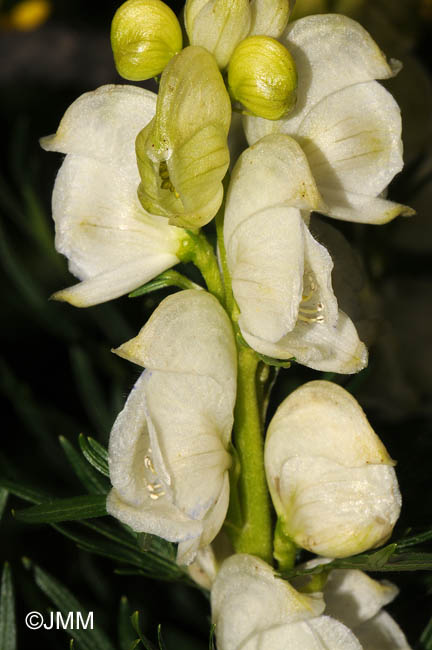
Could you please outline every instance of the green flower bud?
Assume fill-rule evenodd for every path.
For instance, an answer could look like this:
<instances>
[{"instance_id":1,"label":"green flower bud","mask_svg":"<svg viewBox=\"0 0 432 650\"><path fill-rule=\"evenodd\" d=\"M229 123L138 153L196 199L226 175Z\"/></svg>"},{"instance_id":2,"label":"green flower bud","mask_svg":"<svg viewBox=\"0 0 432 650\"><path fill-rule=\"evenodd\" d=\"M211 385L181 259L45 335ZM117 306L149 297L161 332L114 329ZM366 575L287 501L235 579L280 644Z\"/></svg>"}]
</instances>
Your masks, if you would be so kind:
<instances>
[{"instance_id":1,"label":"green flower bud","mask_svg":"<svg viewBox=\"0 0 432 650\"><path fill-rule=\"evenodd\" d=\"M231 58L228 69L228 87L233 98L243 104L248 111L255 115L271 120L277 120L294 108L296 98L297 76L295 63L291 55L283 45L274 39L266 36L252 36L242 41L236 48Z\"/></svg>"},{"instance_id":2,"label":"green flower bud","mask_svg":"<svg viewBox=\"0 0 432 650\"><path fill-rule=\"evenodd\" d=\"M231 119L231 103L221 75L213 56L203 48L191 46L181 51L169 64L162 75L155 117L139 134L136 141L136 152L141 181L138 191L139 200L148 212L168 217L171 224L193 229L200 227L210 221L219 209L223 196L222 180L229 166L229 152L227 144L227 137Z\"/></svg>"},{"instance_id":3,"label":"green flower bud","mask_svg":"<svg viewBox=\"0 0 432 650\"><path fill-rule=\"evenodd\" d=\"M112 21L111 34L111 43L116 67L120 75L129 80L138 81L148 79L161 73L171 59L182 47L182 34L180 25L173 11L161 0L127 0L117 11Z\"/></svg>"},{"instance_id":4,"label":"green flower bud","mask_svg":"<svg viewBox=\"0 0 432 650\"><path fill-rule=\"evenodd\" d=\"M234 49L238 43L248 35L250 26L251 14L249 0L187 0L185 7L185 24L191 45L202 46L214 55L220 68L226 67Z\"/></svg>"}]
</instances>

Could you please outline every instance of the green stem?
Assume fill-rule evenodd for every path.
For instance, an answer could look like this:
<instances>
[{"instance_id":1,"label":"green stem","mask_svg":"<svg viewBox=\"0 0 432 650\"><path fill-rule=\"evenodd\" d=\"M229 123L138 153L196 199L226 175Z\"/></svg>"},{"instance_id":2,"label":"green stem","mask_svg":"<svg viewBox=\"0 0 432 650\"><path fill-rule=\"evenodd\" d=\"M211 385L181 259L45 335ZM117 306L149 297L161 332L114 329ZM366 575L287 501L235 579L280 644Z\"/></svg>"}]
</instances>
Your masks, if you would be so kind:
<instances>
[{"instance_id":1,"label":"green stem","mask_svg":"<svg viewBox=\"0 0 432 650\"><path fill-rule=\"evenodd\" d=\"M225 199L224 197L224 202L215 219L220 262L225 290L226 311L232 316L234 312L235 305L232 290L231 276L228 268L223 230L224 224L224 207ZM227 190L225 190L225 195Z\"/></svg>"},{"instance_id":2,"label":"green stem","mask_svg":"<svg viewBox=\"0 0 432 650\"><path fill-rule=\"evenodd\" d=\"M256 385L256 374L258 363L258 358L252 349L239 345L238 352L238 381L237 400L235 410L234 441L241 464L241 472L238 483L239 494L243 518L243 525L238 532L232 531L232 539L236 552L248 553L257 556L270 563L272 562L272 537L269 496L266 481L264 466L264 450L260 412L257 396Z\"/></svg>"},{"instance_id":3,"label":"green stem","mask_svg":"<svg viewBox=\"0 0 432 650\"><path fill-rule=\"evenodd\" d=\"M196 233L187 230L188 238L184 240L182 250L178 253L182 262L193 262L201 272L207 286L209 292L212 293L224 306L225 300L225 292L223 283L219 269L217 259L212 246L207 239L204 233L200 232Z\"/></svg>"}]
</instances>

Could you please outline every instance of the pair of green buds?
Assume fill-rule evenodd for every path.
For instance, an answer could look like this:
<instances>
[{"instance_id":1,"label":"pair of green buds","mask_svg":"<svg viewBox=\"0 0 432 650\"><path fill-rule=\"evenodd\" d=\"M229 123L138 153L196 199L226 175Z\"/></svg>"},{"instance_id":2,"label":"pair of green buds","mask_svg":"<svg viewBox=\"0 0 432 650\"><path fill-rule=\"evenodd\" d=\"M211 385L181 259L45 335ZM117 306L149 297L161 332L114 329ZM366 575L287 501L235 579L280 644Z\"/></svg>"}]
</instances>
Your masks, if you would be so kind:
<instances>
[{"instance_id":1,"label":"pair of green buds","mask_svg":"<svg viewBox=\"0 0 432 650\"><path fill-rule=\"evenodd\" d=\"M279 119L294 107L296 98L297 76L293 57L277 39L287 25L291 6L289 0L194 0L187 0L184 12L186 31L191 45L203 47L213 55L220 70L226 71L228 91L233 100L241 103L249 113L271 120ZM117 10L112 23L111 40L116 66L120 75L129 80L140 81L160 75L172 58L181 51L183 43L181 26L172 10L160 0L128 0Z\"/></svg>"}]
</instances>

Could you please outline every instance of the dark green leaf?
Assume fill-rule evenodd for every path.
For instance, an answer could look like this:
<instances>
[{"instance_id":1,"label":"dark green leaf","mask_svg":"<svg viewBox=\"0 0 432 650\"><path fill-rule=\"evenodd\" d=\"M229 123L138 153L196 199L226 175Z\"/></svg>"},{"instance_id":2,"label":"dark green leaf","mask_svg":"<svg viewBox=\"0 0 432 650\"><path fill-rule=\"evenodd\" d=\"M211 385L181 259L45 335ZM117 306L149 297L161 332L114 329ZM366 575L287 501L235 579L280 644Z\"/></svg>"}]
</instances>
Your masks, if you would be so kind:
<instances>
[{"instance_id":1,"label":"dark green leaf","mask_svg":"<svg viewBox=\"0 0 432 650\"><path fill-rule=\"evenodd\" d=\"M118 619L118 630L119 650L129 650L135 641L136 640L133 628L131 622L131 615L127 598L123 596L120 601Z\"/></svg>"},{"instance_id":2,"label":"dark green leaf","mask_svg":"<svg viewBox=\"0 0 432 650\"><path fill-rule=\"evenodd\" d=\"M14 595L10 568L8 563L5 563L2 576L0 599L0 646L1 650L16 650L16 633L15 614Z\"/></svg>"},{"instance_id":3,"label":"dark green leaf","mask_svg":"<svg viewBox=\"0 0 432 650\"><path fill-rule=\"evenodd\" d=\"M396 552L399 552L406 548L413 546L422 544L429 541L432 541L432 529L407 537L401 539L396 542L397 546Z\"/></svg>"},{"instance_id":4,"label":"dark green leaf","mask_svg":"<svg viewBox=\"0 0 432 650\"><path fill-rule=\"evenodd\" d=\"M141 550L146 553L148 552L152 552L161 557L167 559L171 562L175 562L176 556L176 548L174 544L163 539L155 535L152 535L148 533L142 533L137 536L138 545Z\"/></svg>"},{"instance_id":5,"label":"dark green leaf","mask_svg":"<svg viewBox=\"0 0 432 650\"><path fill-rule=\"evenodd\" d=\"M92 518L106 515L106 497L103 495L84 495L65 499L60 499L50 502L37 505L30 508L18 511L15 514L17 519L26 523L52 523Z\"/></svg>"},{"instance_id":6,"label":"dark green leaf","mask_svg":"<svg viewBox=\"0 0 432 650\"><path fill-rule=\"evenodd\" d=\"M0 521L1 519L6 506L9 493L7 489L2 487L0 487Z\"/></svg>"},{"instance_id":7,"label":"dark green leaf","mask_svg":"<svg viewBox=\"0 0 432 650\"><path fill-rule=\"evenodd\" d=\"M157 630L158 639L159 649L162 650L167 650L162 636L161 624L159 624Z\"/></svg>"},{"instance_id":8,"label":"dark green leaf","mask_svg":"<svg viewBox=\"0 0 432 650\"><path fill-rule=\"evenodd\" d=\"M164 272L151 281L128 294L128 296L132 298L141 296L163 288L174 286L183 289L191 289L202 290L202 287L196 284L188 278L174 270L171 269Z\"/></svg>"},{"instance_id":9,"label":"dark green leaf","mask_svg":"<svg viewBox=\"0 0 432 650\"><path fill-rule=\"evenodd\" d=\"M137 610L131 617L132 626L138 635L141 642L146 650L156 650L155 646L145 637L141 630L140 624L139 613Z\"/></svg>"},{"instance_id":10,"label":"dark green leaf","mask_svg":"<svg viewBox=\"0 0 432 650\"><path fill-rule=\"evenodd\" d=\"M432 553L396 553L397 544L391 544L373 553L368 552L363 554L346 558L333 560L328 563L319 565L312 568L306 568L299 566L282 573L282 577L289 579L297 575L310 575L317 574L334 569L357 569L365 571L380 572L432 570Z\"/></svg>"},{"instance_id":11,"label":"dark green leaf","mask_svg":"<svg viewBox=\"0 0 432 650\"><path fill-rule=\"evenodd\" d=\"M106 449L92 437L86 437L82 434L79 435L79 443L83 454L87 461L96 469L105 476L109 477L108 455Z\"/></svg>"},{"instance_id":12,"label":"dark green leaf","mask_svg":"<svg viewBox=\"0 0 432 650\"><path fill-rule=\"evenodd\" d=\"M432 650L432 618L431 618L423 632L420 638L420 642L422 645L423 650Z\"/></svg>"},{"instance_id":13,"label":"dark green leaf","mask_svg":"<svg viewBox=\"0 0 432 650\"><path fill-rule=\"evenodd\" d=\"M23 483L19 483L8 478L0 477L0 486L12 494L32 503L41 503L50 499L49 495L36 488L27 485Z\"/></svg>"},{"instance_id":14,"label":"dark green leaf","mask_svg":"<svg viewBox=\"0 0 432 650\"><path fill-rule=\"evenodd\" d=\"M27 560L23 563L28 569L32 568L35 581L38 586L41 590L53 603L64 617L70 612L80 612L84 621L87 621L89 613L66 587L39 567ZM96 621L93 621L93 629L87 628L67 629L68 633L75 639L83 650L114 650L113 646L103 632L98 627Z\"/></svg>"},{"instance_id":15,"label":"dark green leaf","mask_svg":"<svg viewBox=\"0 0 432 650\"><path fill-rule=\"evenodd\" d=\"M60 435L59 440L61 445L78 478L91 494L102 494L106 495L109 489L109 484L96 473L89 465L82 456L68 440Z\"/></svg>"},{"instance_id":16,"label":"dark green leaf","mask_svg":"<svg viewBox=\"0 0 432 650\"><path fill-rule=\"evenodd\" d=\"M209 650L215 650L215 633L216 625L214 624L213 623L210 630L209 641Z\"/></svg>"}]
</instances>

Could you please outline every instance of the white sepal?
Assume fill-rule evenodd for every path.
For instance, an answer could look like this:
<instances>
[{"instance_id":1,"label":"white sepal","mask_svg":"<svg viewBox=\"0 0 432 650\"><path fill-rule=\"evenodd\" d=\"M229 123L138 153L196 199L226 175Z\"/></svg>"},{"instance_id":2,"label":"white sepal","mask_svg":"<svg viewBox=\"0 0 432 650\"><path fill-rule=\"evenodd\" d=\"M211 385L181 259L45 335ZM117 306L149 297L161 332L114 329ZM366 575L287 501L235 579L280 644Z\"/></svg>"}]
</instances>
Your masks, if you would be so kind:
<instances>
[{"instance_id":1,"label":"white sepal","mask_svg":"<svg viewBox=\"0 0 432 650\"><path fill-rule=\"evenodd\" d=\"M380 545L388 539L399 515L401 499L392 461L383 445L370 426L360 406L348 392L336 384L324 381L314 381L303 385L282 402L269 426L265 449L266 475L275 508L284 525L284 532L299 545L319 555L330 557L343 557L355 554Z\"/></svg>"},{"instance_id":2,"label":"white sepal","mask_svg":"<svg viewBox=\"0 0 432 650\"><path fill-rule=\"evenodd\" d=\"M148 214L141 206L137 197L139 178L135 154L135 137L155 112L155 95L145 90L130 86L103 86L95 91L81 96L68 108L55 135L40 140L45 149L68 154L56 178L52 201L53 216L56 228L55 248L68 258L70 271L80 279L81 283L54 294L54 298L82 307L94 305L120 296L140 286L179 261L177 253L186 234L183 230L168 225L166 219Z\"/></svg>"},{"instance_id":3,"label":"white sepal","mask_svg":"<svg viewBox=\"0 0 432 650\"><path fill-rule=\"evenodd\" d=\"M245 129L250 145L269 133L285 133L297 139L303 148L326 207L317 210L338 219L367 223L382 224L398 216L413 214L411 208L384 200L381 195L392 179L403 168L400 111L392 96L374 79L386 79L397 73L396 67L388 64L384 56L370 36L359 24L345 16L328 14L304 18L289 24L281 39L293 56L298 72L297 104L294 110L277 122L251 116L245 117Z\"/></svg>"},{"instance_id":4,"label":"white sepal","mask_svg":"<svg viewBox=\"0 0 432 650\"><path fill-rule=\"evenodd\" d=\"M220 530L228 508L229 494L228 469L232 462L227 450L232 426L236 379L236 354L231 325L226 314L212 295L203 292L185 291L166 298L153 314L138 336L119 350L122 356L146 365L146 369L135 385L111 432L109 448L110 475L113 488L108 497L107 511L139 532L149 532L179 544L177 560L180 564L190 564L199 548L209 544Z\"/></svg>"},{"instance_id":5,"label":"white sepal","mask_svg":"<svg viewBox=\"0 0 432 650\"><path fill-rule=\"evenodd\" d=\"M219 650L280 650L280 648L302 648L302 650L323 650L329 647L336 650L361 650L361 646L350 631L342 624L326 616L321 616L324 606L321 594L307 595L298 593L288 582L276 577L272 568L261 560L253 556L240 554L231 557L223 563L214 583L211 594L212 619L216 626L216 636Z\"/></svg>"}]
</instances>

